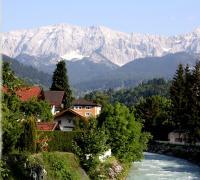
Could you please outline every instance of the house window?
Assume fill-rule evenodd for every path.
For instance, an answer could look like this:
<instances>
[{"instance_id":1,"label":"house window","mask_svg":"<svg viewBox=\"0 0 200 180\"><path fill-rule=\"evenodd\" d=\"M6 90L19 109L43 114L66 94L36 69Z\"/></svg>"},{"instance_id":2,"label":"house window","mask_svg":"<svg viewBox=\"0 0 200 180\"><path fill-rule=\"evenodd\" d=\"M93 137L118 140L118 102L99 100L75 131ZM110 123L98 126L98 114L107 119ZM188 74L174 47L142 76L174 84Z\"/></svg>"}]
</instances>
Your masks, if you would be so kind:
<instances>
[{"instance_id":1,"label":"house window","mask_svg":"<svg viewBox=\"0 0 200 180\"><path fill-rule=\"evenodd\" d=\"M91 113L90 112L86 112L85 115L86 117L91 116Z\"/></svg>"},{"instance_id":2,"label":"house window","mask_svg":"<svg viewBox=\"0 0 200 180\"><path fill-rule=\"evenodd\" d=\"M84 107L87 109L91 109L93 107L89 106Z\"/></svg>"},{"instance_id":3,"label":"house window","mask_svg":"<svg viewBox=\"0 0 200 180\"><path fill-rule=\"evenodd\" d=\"M74 106L74 109L82 109L82 107L80 106Z\"/></svg>"}]
</instances>

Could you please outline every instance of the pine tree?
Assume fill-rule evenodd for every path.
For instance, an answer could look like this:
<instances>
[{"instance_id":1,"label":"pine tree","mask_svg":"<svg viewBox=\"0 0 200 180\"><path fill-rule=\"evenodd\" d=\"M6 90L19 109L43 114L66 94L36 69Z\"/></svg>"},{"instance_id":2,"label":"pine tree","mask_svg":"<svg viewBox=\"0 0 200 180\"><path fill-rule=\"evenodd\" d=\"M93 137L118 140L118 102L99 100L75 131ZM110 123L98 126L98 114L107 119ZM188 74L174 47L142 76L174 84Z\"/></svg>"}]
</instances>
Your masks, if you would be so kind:
<instances>
[{"instance_id":1,"label":"pine tree","mask_svg":"<svg viewBox=\"0 0 200 180\"><path fill-rule=\"evenodd\" d=\"M191 108L191 119L189 124L190 130L190 136L193 143L194 141L194 143L199 140L200 140L200 62L198 62L195 67L193 71L192 77L193 83L192 88L191 101L192 99Z\"/></svg>"},{"instance_id":2,"label":"pine tree","mask_svg":"<svg viewBox=\"0 0 200 180\"><path fill-rule=\"evenodd\" d=\"M64 104L65 108L67 108L71 106L71 103L73 99L72 94L72 92L69 85L67 73L66 65L64 61L63 60L59 62L58 62L57 66L53 74L53 80L52 85L50 89L52 90L61 91L65 91L65 99Z\"/></svg>"},{"instance_id":3,"label":"pine tree","mask_svg":"<svg viewBox=\"0 0 200 180\"><path fill-rule=\"evenodd\" d=\"M176 128L180 129L184 128L184 119L185 121L184 114L184 107L185 109L184 100L184 73L183 66L180 64L173 79L172 84L170 88L170 95L172 102L172 119L175 124Z\"/></svg>"},{"instance_id":4,"label":"pine tree","mask_svg":"<svg viewBox=\"0 0 200 180\"><path fill-rule=\"evenodd\" d=\"M188 127L189 122L191 119L191 107L192 103L191 99L192 89L192 76L191 72L189 68L189 65L187 64L185 69L184 70L184 98L183 96L184 100L184 123L183 125L185 130L188 130L189 126Z\"/></svg>"}]
</instances>

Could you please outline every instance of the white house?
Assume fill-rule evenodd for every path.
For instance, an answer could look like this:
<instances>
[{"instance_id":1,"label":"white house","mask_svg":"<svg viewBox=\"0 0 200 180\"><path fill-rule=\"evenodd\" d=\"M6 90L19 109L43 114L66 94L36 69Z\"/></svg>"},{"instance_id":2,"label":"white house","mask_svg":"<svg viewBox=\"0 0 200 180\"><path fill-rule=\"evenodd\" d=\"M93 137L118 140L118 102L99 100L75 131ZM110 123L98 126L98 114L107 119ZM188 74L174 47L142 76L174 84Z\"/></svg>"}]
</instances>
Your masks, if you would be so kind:
<instances>
[{"instance_id":1,"label":"white house","mask_svg":"<svg viewBox=\"0 0 200 180\"><path fill-rule=\"evenodd\" d=\"M77 113L71 109L67 109L63 111L56 114L54 118L54 121L58 122L59 127L61 131L72 131L76 126L80 119L83 123L86 123L86 118Z\"/></svg>"}]
</instances>

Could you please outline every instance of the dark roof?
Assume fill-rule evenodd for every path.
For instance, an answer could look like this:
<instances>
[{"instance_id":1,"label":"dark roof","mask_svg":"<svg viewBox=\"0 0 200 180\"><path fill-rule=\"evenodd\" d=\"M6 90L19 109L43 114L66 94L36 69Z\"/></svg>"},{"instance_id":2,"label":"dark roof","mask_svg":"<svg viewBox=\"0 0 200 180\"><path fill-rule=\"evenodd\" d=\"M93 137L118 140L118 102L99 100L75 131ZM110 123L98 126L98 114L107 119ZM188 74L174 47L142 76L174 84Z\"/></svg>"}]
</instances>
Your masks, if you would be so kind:
<instances>
[{"instance_id":1,"label":"dark roof","mask_svg":"<svg viewBox=\"0 0 200 180\"><path fill-rule=\"evenodd\" d=\"M67 113L70 113L76 116L81 118L82 119L86 120L87 119L83 116L74 111L75 110L69 109L67 109L58 113L54 116L54 119L58 117L62 116Z\"/></svg>"},{"instance_id":2,"label":"dark roof","mask_svg":"<svg viewBox=\"0 0 200 180\"><path fill-rule=\"evenodd\" d=\"M73 101L72 104L73 105L86 106L101 106L99 105L98 104L91 101L89 101L85 99L77 99Z\"/></svg>"},{"instance_id":3,"label":"dark roof","mask_svg":"<svg viewBox=\"0 0 200 180\"><path fill-rule=\"evenodd\" d=\"M64 96L64 91L44 91L44 99L52 105L55 105L56 107L60 107L62 103Z\"/></svg>"},{"instance_id":4,"label":"dark roof","mask_svg":"<svg viewBox=\"0 0 200 180\"><path fill-rule=\"evenodd\" d=\"M38 122L37 121L36 126L38 130L47 131L51 131L55 130L56 126L57 126L57 122Z\"/></svg>"}]
</instances>

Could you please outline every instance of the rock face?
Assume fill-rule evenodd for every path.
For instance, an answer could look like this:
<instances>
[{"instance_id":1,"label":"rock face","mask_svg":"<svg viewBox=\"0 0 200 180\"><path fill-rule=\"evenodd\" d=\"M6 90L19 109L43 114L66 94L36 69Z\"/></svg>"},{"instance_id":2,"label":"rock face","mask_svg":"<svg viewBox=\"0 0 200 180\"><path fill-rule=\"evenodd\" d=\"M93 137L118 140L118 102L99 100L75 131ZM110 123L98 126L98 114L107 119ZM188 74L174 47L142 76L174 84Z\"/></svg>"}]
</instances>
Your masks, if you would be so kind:
<instances>
[{"instance_id":1,"label":"rock face","mask_svg":"<svg viewBox=\"0 0 200 180\"><path fill-rule=\"evenodd\" d=\"M162 56L166 54L184 51L188 53L200 53L200 28L198 28L192 32L187 34L167 37L156 35L129 33L131 34L116 31L102 26L97 27L93 26L89 27L82 27L64 24L55 25L42 27L35 29L15 31L1 33L2 40L1 47L2 53L9 56L17 59L26 64L33 65L37 67L55 65L60 58L63 58L70 61L74 61L86 57L92 59L95 63L99 63L101 59L105 62L108 61L119 66L121 66L135 59L152 56Z\"/></svg>"}]
</instances>

